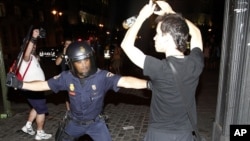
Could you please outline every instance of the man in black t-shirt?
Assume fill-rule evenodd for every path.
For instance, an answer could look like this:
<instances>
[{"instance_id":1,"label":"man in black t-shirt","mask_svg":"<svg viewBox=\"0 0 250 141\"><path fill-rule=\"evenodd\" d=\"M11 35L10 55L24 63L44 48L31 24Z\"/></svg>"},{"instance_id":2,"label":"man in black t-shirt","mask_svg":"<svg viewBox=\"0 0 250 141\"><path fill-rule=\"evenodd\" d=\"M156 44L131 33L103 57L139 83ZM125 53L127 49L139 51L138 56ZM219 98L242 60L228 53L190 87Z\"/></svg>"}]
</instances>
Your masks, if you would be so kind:
<instances>
[{"instance_id":1,"label":"man in black t-shirt","mask_svg":"<svg viewBox=\"0 0 250 141\"><path fill-rule=\"evenodd\" d=\"M58 67L60 64L61 70L62 71L64 71L69 69L67 64L66 63L65 57L66 51L68 47L72 42L72 40L68 38L66 38L63 44L63 49L61 53L59 53L55 61L55 63Z\"/></svg>"},{"instance_id":2,"label":"man in black t-shirt","mask_svg":"<svg viewBox=\"0 0 250 141\"><path fill-rule=\"evenodd\" d=\"M181 15L175 13L166 1L156 1L155 5L151 0L148 5L147 3L141 10L135 22L128 30L121 44L121 47L134 64L143 69L143 73L150 78L148 86L152 91L152 98L150 108L150 117L148 129L144 139L144 141L193 141L192 128L185 105L183 97L189 108L196 125L197 118L195 98L195 94L201 72L202 72L204 66L202 48L203 48L200 30L192 23L188 20L184 19ZM159 15L156 20L157 24L156 30L156 34L154 37L156 51L160 53L165 53L166 58L161 60L153 56L145 55L142 51L135 47L135 40L139 30L145 20L153 14L153 13ZM187 48L187 44L189 39L189 34L191 35L190 44L190 54L186 55L184 54ZM177 72L178 76L175 78L173 71L170 66L171 63ZM160 10L155 12L155 6L159 6ZM180 79L180 83L176 82Z\"/></svg>"}]
</instances>

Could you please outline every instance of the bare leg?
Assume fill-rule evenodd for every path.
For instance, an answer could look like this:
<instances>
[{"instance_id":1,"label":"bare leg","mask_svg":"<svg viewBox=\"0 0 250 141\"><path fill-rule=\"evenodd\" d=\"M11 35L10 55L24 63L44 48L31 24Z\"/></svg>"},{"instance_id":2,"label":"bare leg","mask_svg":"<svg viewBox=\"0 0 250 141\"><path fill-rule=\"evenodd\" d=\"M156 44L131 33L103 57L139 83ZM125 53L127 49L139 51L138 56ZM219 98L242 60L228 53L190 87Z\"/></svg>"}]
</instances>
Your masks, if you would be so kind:
<instances>
[{"instance_id":1,"label":"bare leg","mask_svg":"<svg viewBox=\"0 0 250 141\"><path fill-rule=\"evenodd\" d=\"M37 115L37 112L33 109L35 108L32 108L29 115L28 120L28 121L33 122Z\"/></svg>"},{"instance_id":2,"label":"bare leg","mask_svg":"<svg viewBox=\"0 0 250 141\"><path fill-rule=\"evenodd\" d=\"M37 114L36 120L37 126L37 130L43 130L45 119L45 114Z\"/></svg>"}]
</instances>

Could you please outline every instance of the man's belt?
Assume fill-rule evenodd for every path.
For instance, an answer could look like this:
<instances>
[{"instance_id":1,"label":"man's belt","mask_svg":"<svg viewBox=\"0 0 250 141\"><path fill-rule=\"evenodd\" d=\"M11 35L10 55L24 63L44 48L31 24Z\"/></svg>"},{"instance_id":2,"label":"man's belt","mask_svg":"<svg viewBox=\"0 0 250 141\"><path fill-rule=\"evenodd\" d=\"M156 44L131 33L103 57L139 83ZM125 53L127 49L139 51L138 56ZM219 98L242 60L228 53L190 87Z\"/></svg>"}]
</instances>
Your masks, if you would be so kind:
<instances>
[{"instance_id":1,"label":"man's belt","mask_svg":"<svg viewBox=\"0 0 250 141\"><path fill-rule=\"evenodd\" d=\"M69 119L76 123L80 125L88 125L100 120L100 119L104 118L100 115L99 115L94 119L86 121L76 119L70 116L69 115Z\"/></svg>"}]
</instances>

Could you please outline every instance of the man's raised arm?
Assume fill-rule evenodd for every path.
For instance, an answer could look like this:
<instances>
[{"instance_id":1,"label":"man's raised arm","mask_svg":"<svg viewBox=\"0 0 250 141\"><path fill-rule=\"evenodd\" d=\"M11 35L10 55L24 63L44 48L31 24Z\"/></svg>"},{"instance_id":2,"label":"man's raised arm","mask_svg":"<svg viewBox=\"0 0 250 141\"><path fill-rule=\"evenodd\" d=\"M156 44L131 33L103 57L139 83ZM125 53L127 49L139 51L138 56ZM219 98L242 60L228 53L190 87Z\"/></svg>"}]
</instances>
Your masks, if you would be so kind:
<instances>
[{"instance_id":1,"label":"man's raised arm","mask_svg":"<svg viewBox=\"0 0 250 141\"><path fill-rule=\"evenodd\" d=\"M143 68L145 57L146 57L144 53L136 47L135 46L135 42L138 32L140 29L143 23L148 17L152 15L155 8L155 4L150 0L148 5L147 3L141 10L134 24L130 27L126 33L124 38L121 44L121 46L123 50L132 62L136 65L141 68Z\"/></svg>"}]
</instances>

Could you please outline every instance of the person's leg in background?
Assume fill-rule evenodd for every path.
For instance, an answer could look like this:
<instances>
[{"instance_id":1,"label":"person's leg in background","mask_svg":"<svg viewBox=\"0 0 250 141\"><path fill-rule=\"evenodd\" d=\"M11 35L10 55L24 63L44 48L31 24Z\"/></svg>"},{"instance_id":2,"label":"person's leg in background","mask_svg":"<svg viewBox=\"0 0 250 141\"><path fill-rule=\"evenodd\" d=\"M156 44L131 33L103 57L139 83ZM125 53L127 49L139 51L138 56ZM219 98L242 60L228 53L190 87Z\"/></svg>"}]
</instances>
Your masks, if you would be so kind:
<instances>
[{"instance_id":1,"label":"person's leg in background","mask_svg":"<svg viewBox=\"0 0 250 141\"><path fill-rule=\"evenodd\" d=\"M45 122L45 118L46 118L45 114L48 113L48 109L46 104L46 100L45 98L43 99L35 99L31 100L34 101L31 103L33 103L36 114L36 120L37 128L37 132L35 138L36 140L49 139L52 137L52 134L49 134L45 133L44 128Z\"/></svg>"},{"instance_id":2,"label":"person's leg in background","mask_svg":"<svg viewBox=\"0 0 250 141\"><path fill-rule=\"evenodd\" d=\"M26 124L22 127L22 131L28 134L33 135L35 134L35 132L32 127L32 124L34 120L36 117L36 111L32 108L29 114L28 120L27 120Z\"/></svg>"},{"instance_id":3,"label":"person's leg in background","mask_svg":"<svg viewBox=\"0 0 250 141\"><path fill-rule=\"evenodd\" d=\"M67 92L64 93L65 99L66 110L69 111L70 110L70 106L69 97Z\"/></svg>"},{"instance_id":4,"label":"person's leg in background","mask_svg":"<svg viewBox=\"0 0 250 141\"><path fill-rule=\"evenodd\" d=\"M29 116L25 126L22 127L22 131L26 133L31 135L35 135L36 132L33 130L32 125L35 119L37 126L37 133L35 137L36 140L48 139L52 137L52 134L48 134L44 132L45 116L46 113L48 113L48 109L46 104L46 100L43 92L39 92L25 91L25 96L26 96L29 103L32 108L29 114Z\"/></svg>"}]
</instances>

